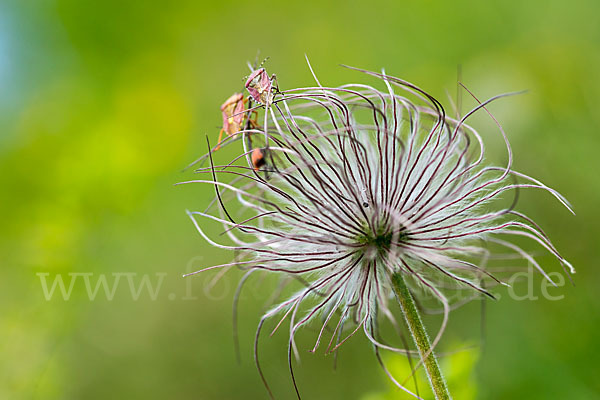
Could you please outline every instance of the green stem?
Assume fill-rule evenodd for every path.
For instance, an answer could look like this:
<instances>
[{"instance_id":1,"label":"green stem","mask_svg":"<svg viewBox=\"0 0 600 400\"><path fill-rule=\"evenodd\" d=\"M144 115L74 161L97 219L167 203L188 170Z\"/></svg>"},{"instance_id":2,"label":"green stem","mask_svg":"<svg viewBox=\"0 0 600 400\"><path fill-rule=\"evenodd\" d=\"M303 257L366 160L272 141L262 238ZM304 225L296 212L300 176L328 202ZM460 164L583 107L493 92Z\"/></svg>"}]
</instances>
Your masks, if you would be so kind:
<instances>
[{"instance_id":1,"label":"green stem","mask_svg":"<svg viewBox=\"0 0 600 400\"><path fill-rule=\"evenodd\" d=\"M427 334L414 302L413 298L400 271L392 276L392 280L394 291L399 302L410 331L415 342L422 360L436 399L441 400L448 400L451 398L445 381L442 375Z\"/></svg>"}]
</instances>

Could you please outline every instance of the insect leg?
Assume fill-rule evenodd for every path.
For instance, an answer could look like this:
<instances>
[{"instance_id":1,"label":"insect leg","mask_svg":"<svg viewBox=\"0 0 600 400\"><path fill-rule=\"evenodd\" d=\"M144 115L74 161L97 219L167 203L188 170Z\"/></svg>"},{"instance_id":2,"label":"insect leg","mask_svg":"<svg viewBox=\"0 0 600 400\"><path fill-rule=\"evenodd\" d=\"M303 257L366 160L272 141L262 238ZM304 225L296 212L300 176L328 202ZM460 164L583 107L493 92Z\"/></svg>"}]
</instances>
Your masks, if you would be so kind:
<instances>
[{"instance_id":1,"label":"insect leg","mask_svg":"<svg viewBox=\"0 0 600 400\"><path fill-rule=\"evenodd\" d=\"M223 136L224 129L221 129L220 132L218 140L216 149L213 151L216 151L220 149L220 145L222 138L222 134Z\"/></svg>"}]
</instances>

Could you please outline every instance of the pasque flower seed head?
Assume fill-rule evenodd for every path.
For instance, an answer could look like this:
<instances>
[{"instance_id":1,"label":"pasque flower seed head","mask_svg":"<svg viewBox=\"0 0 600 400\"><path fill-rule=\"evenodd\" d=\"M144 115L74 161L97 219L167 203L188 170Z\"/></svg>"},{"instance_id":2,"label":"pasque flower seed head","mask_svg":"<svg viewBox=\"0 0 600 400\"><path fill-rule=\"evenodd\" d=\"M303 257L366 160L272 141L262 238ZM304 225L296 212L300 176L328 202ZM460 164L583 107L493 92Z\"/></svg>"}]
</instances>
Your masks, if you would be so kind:
<instances>
[{"instance_id":1,"label":"pasque flower seed head","mask_svg":"<svg viewBox=\"0 0 600 400\"><path fill-rule=\"evenodd\" d=\"M486 106L505 94L481 102L459 119L449 116L438 100L411 83L382 73L362 71L379 81L380 89L364 84L349 84L337 87L315 86L281 91L273 95L272 103L257 105L265 111L264 126L250 126L229 137L223 145L242 143L244 149L233 162L197 169L210 178L192 181L213 185L219 195L206 212L188 212L200 234L212 245L235 251L238 256L234 262L204 269L228 269L236 265L247 271L243 281L256 271L266 271L291 278L283 282L299 282L299 290L273 305L264 315L259 325L259 333L265 321L276 316L275 331L285 320L289 325L289 355L296 351L294 337L298 329L312 322L318 324L313 351L322 346L333 352L360 329L377 349L403 351L378 341L377 327L383 317L396 322L388 301L393 297L391 275L401 272L414 289L428 293L442 305L444 310L443 329L449 313L448 281L479 294L492 296L481 282L501 282L475 260L493 255L493 249L503 248L526 260L545 276L544 270L529 253L510 239L524 237L554 255L559 262L574 272L540 228L530 218L499 201L504 193L522 188L534 188L546 191L570 210L570 205L559 193L538 181L512 169L513 156L507 136L499 123L497 133L480 134L465 122L476 112L489 113ZM485 158L484 135L497 134L505 141L508 163L502 166L489 165ZM232 244L220 244L205 232L201 218L216 220L222 224ZM258 140L263 161L259 170L252 161ZM243 219L232 219L236 205L246 214ZM435 347L442 330L432 341Z\"/></svg>"}]
</instances>

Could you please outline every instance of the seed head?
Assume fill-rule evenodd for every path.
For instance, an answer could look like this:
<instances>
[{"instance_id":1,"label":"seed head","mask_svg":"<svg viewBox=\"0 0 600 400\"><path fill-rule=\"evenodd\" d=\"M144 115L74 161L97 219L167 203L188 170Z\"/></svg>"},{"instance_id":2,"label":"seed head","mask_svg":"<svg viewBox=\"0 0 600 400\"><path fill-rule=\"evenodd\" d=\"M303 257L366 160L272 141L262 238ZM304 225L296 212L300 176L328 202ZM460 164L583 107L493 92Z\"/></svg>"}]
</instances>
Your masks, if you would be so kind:
<instances>
[{"instance_id":1,"label":"seed head","mask_svg":"<svg viewBox=\"0 0 600 400\"><path fill-rule=\"evenodd\" d=\"M315 76L316 86L279 91L270 104L258 105L265 111L264 126L248 127L224 141L223 146L242 142L243 151L230 163L197 169L211 178L192 181L214 185L218 195L206 212L188 212L200 233L210 244L238 253L234 262L204 269L227 269L237 266L247 271L242 283L257 270L282 275L284 284L299 283L300 289L271 306L260 322L257 336L265 321L276 316L275 331L286 321L290 324L289 355L296 350L294 337L299 328L314 322L320 326L312 351L317 351L326 335L326 352L332 352L361 329L376 348L401 352L405 350L382 344L377 327L383 318L397 324L388 300L393 297L391 275L401 272L415 292L427 293L441 304L444 312L442 327L432 343L435 347L445 326L450 308L448 292L466 290L476 295L493 296L486 288L502 282L487 270L485 262L502 248L526 260L549 279L532 255L510 240L516 236L525 238L554 255L559 262L574 272L540 228L528 217L514 209L514 205L502 206L502 195L525 187L545 190L571 211L570 205L559 193L538 181L512 169L512 153L507 136L498 123L498 133L505 142L508 162L503 166L489 165L485 159L484 137L466 123L475 112L485 112L495 121L485 106L507 94L480 102L463 117L450 117L440 102L413 84L385 74L360 70L375 80L380 89L364 84L349 84L337 87L323 87ZM221 222L232 244L219 244L207 235L197 217L207 218ZM259 171L251 158L259 146L264 157Z\"/></svg>"}]
</instances>

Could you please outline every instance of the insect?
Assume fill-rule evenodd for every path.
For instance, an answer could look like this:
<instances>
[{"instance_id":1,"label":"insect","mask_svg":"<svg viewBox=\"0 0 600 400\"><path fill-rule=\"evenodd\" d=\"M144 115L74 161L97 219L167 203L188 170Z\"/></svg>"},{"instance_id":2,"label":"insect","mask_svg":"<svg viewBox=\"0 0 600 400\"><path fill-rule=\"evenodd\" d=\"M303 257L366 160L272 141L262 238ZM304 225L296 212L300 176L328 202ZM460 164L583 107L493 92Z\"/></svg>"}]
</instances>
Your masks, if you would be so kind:
<instances>
[{"instance_id":1,"label":"insect","mask_svg":"<svg viewBox=\"0 0 600 400\"><path fill-rule=\"evenodd\" d=\"M246 111L245 104L247 100L244 98L242 93L235 93L229 97L221 106L223 125L219 135L218 145L215 151L219 149L224 131L229 136L234 135L242 130L246 114L244 111ZM249 119L250 126L253 127L259 126L255 120L256 116L256 112L253 112L254 118Z\"/></svg>"},{"instance_id":2,"label":"insect","mask_svg":"<svg viewBox=\"0 0 600 400\"><path fill-rule=\"evenodd\" d=\"M218 145L220 145L224 131L229 137L240 131L242 126L243 122L245 116L243 112L245 108L244 101L242 93L234 93L222 104L220 108L222 112L223 125L219 135Z\"/></svg>"},{"instance_id":3,"label":"insect","mask_svg":"<svg viewBox=\"0 0 600 400\"><path fill-rule=\"evenodd\" d=\"M262 148L254 148L252 151L251 155L251 159L254 169L254 170L258 170L263 166L266 164L265 156L266 154L266 149Z\"/></svg>"},{"instance_id":4,"label":"insect","mask_svg":"<svg viewBox=\"0 0 600 400\"><path fill-rule=\"evenodd\" d=\"M254 71L249 76L246 81L245 86L253 99L257 102L268 107L272 104L275 95L278 91L278 87L273 85L273 82L277 82L275 74L269 77L264 67Z\"/></svg>"}]
</instances>

